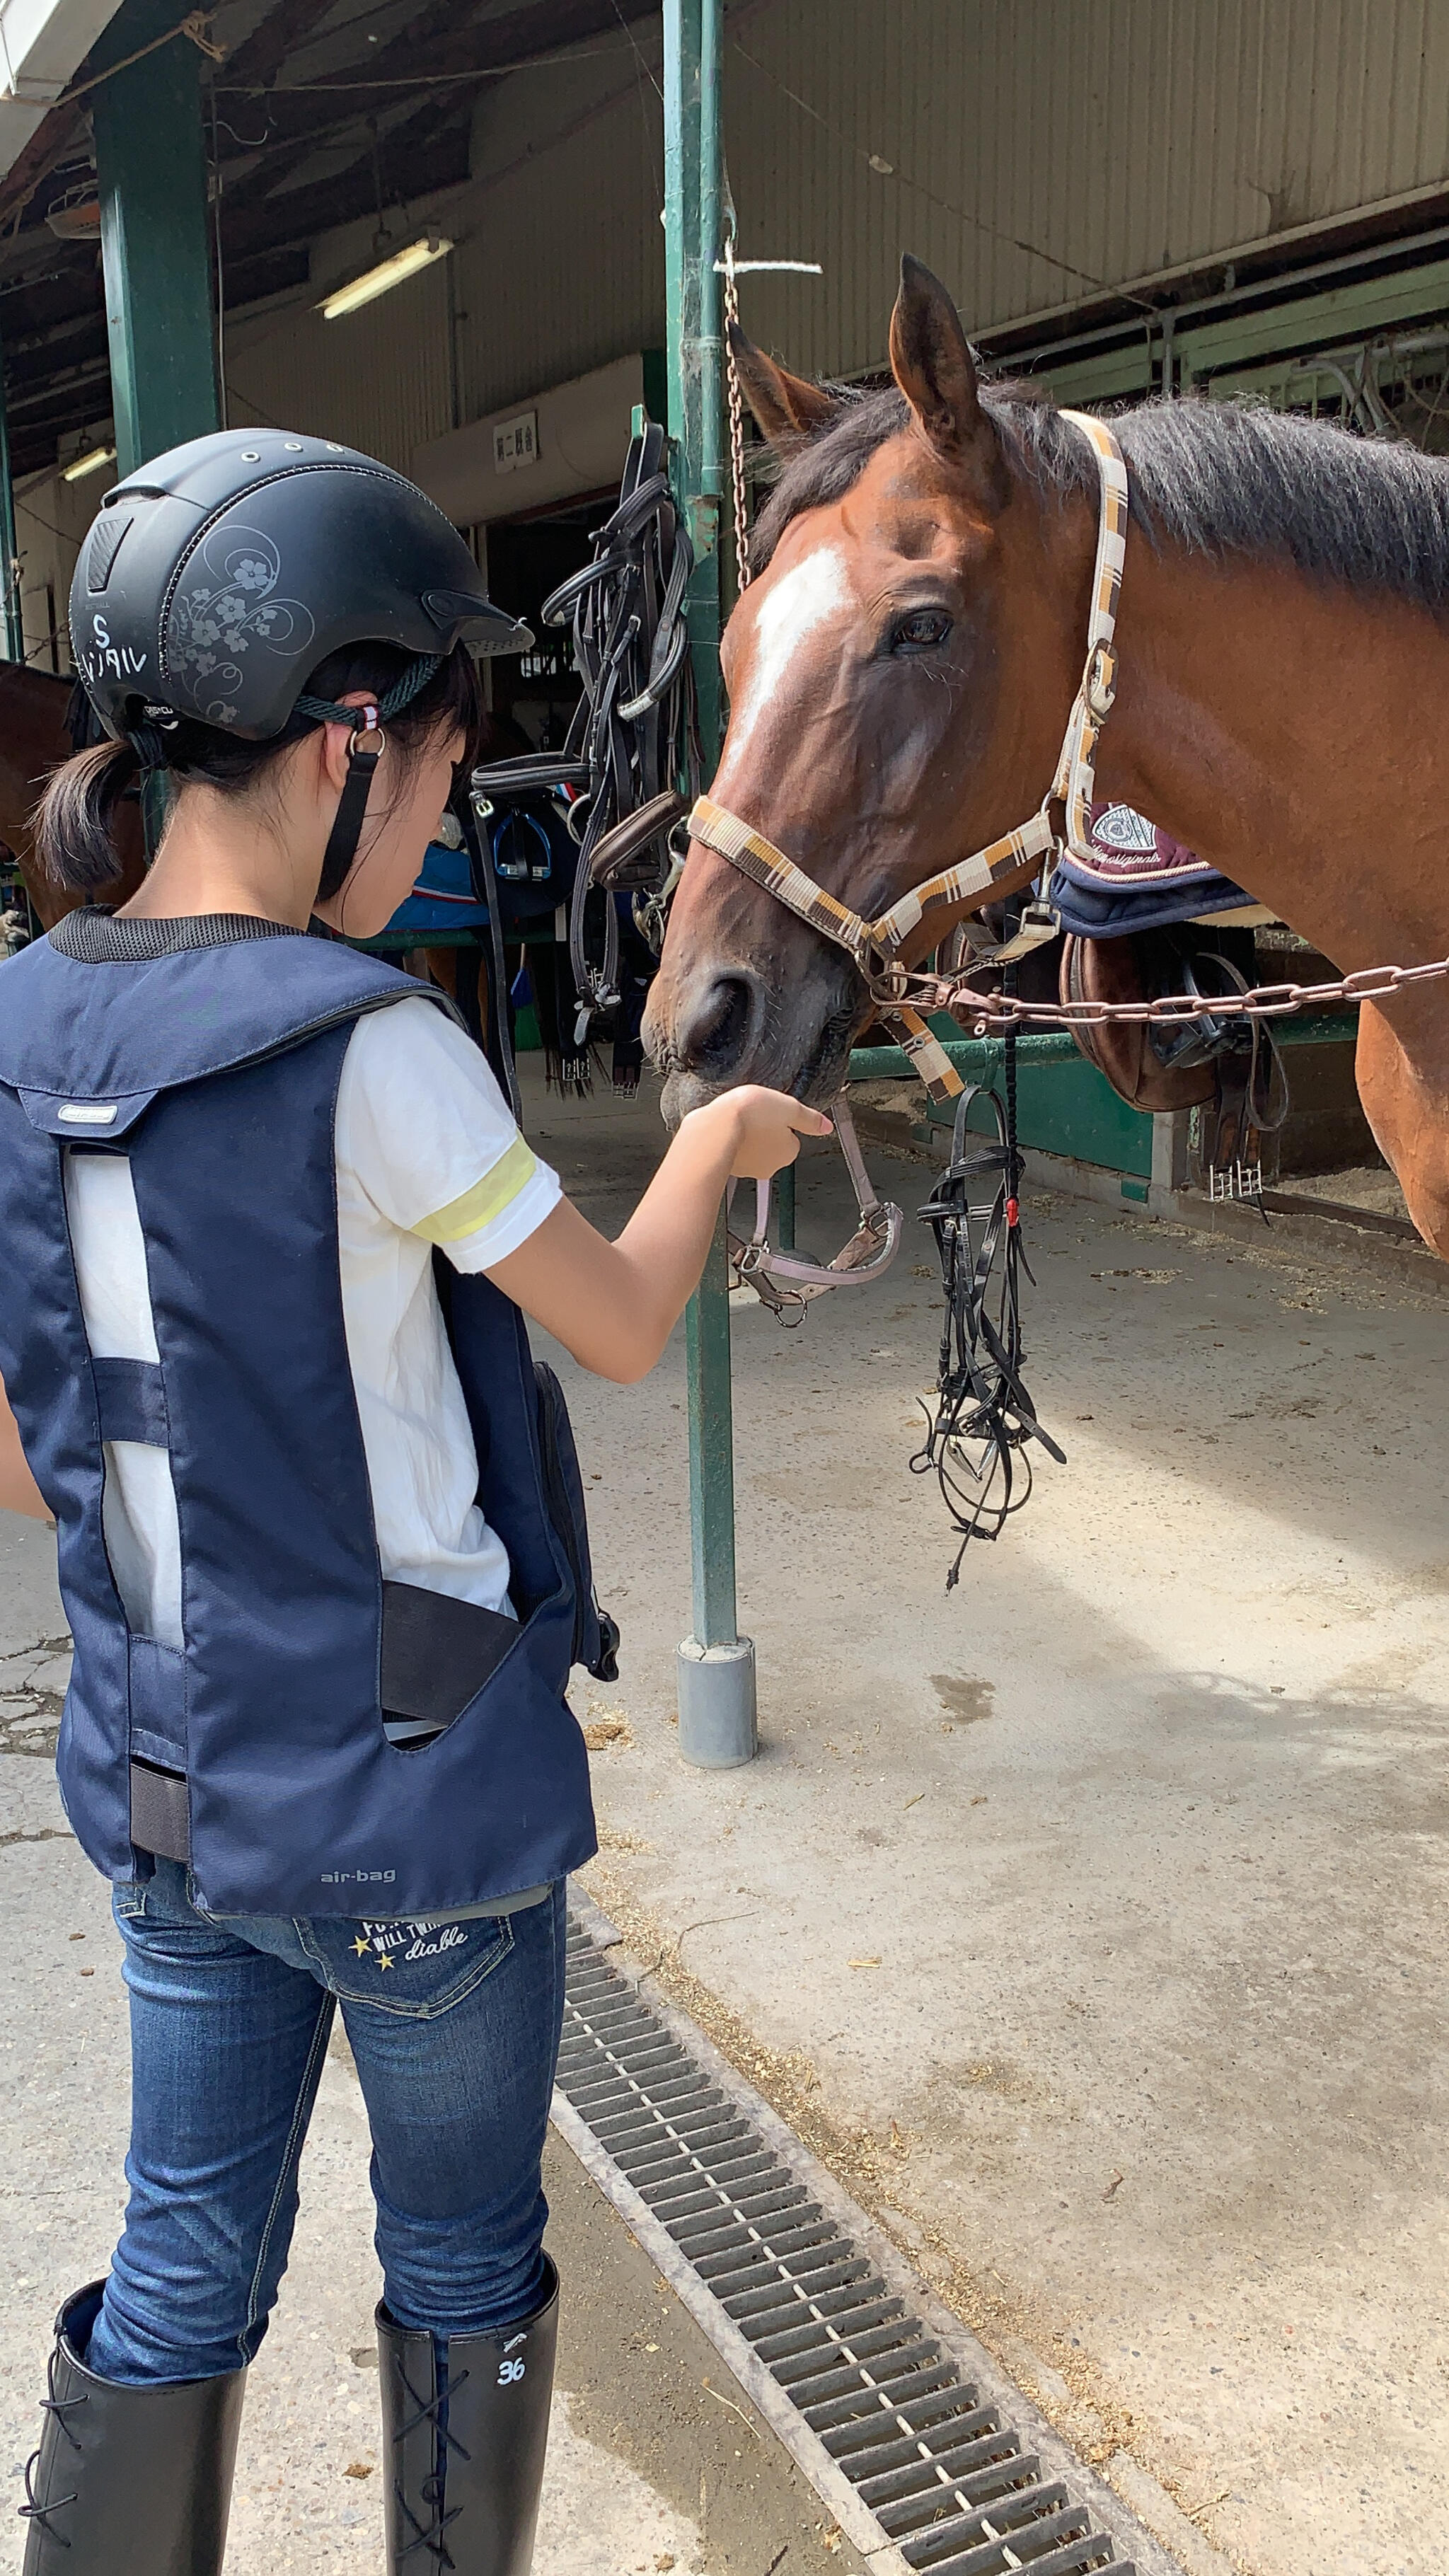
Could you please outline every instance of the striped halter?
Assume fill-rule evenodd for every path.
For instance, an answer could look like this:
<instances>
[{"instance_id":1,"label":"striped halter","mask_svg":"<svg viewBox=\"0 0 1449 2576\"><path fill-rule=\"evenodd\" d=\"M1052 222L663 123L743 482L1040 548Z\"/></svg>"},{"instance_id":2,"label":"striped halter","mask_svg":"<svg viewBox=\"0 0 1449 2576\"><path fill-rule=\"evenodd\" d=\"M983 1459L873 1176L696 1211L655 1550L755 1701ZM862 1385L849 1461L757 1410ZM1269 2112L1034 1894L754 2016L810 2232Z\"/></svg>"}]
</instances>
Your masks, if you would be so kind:
<instances>
[{"instance_id":1,"label":"striped halter","mask_svg":"<svg viewBox=\"0 0 1449 2576\"><path fill-rule=\"evenodd\" d=\"M961 1093L962 1081L922 1017L905 1002L909 974L899 960L902 947L921 921L968 902L973 910L1001 879L1019 876L1024 864L1047 859L1062 847L1084 859L1094 791L1094 766L1099 737L1114 702L1117 672L1114 632L1128 521L1128 475L1118 442L1106 423L1073 410L1061 414L1086 434L1096 456L1100 486L1098 533L1084 669L1068 720L1056 773L1041 807L1025 824L909 892L875 920L868 922L815 882L776 846L708 796L700 795L689 817L689 835L727 860L854 959L881 1019L892 1028L932 1098L941 1102ZM1059 833L1052 816L1058 806L1065 826Z\"/></svg>"}]
</instances>

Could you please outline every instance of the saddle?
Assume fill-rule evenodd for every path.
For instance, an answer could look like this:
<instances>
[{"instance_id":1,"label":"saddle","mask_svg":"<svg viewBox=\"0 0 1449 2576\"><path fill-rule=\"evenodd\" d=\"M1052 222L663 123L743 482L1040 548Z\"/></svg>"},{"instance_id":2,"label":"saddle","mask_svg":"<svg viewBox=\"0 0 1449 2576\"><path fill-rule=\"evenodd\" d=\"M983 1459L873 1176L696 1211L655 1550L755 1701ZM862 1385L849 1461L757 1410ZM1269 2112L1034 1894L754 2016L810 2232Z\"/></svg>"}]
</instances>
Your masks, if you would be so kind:
<instances>
[{"instance_id":1,"label":"saddle","mask_svg":"<svg viewBox=\"0 0 1449 2576\"><path fill-rule=\"evenodd\" d=\"M1252 926L1271 917L1249 894L1128 806L1101 804L1092 809L1089 862L1065 853L1052 878L1052 900L1063 930L1059 988L1062 1001L1116 1003L1148 1001L1168 993L1199 993L1205 1001L1247 989L1254 973ZM1275 1131L1287 1115L1288 1095L1281 1055L1263 1023L1210 1016L1168 1025L1114 1021L1072 1028L1076 1044L1124 1100L1144 1113L1216 1106L1216 1122L1204 1141L1204 1162L1218 1168L1255 1159L1251 1138Z\"/></svg>"}]
</instances>

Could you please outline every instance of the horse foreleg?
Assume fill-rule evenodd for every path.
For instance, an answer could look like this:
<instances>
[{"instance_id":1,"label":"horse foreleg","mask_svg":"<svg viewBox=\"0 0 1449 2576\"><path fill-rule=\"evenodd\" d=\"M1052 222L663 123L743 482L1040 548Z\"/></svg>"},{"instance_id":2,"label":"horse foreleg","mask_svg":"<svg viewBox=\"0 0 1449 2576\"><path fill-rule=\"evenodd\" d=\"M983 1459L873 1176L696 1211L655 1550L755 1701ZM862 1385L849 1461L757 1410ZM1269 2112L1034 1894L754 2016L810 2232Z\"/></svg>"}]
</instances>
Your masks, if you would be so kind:
<instances>
[{"instance_id":1,"label":"horse foreleg","mask_svg":"<svg viewBox=\"0 0 1449 2576\"><path fill-rule=\"evenodd\" d=\"M1394 999L1392 1023L1381 1008L1366 1002L1361 1009L1355 1068L1360 1099L1378 1145L1395 1172L1412 1219L1428 1245L1449 1260L1449 1023L1442 986Z\"/></svg>"}]
</instances>

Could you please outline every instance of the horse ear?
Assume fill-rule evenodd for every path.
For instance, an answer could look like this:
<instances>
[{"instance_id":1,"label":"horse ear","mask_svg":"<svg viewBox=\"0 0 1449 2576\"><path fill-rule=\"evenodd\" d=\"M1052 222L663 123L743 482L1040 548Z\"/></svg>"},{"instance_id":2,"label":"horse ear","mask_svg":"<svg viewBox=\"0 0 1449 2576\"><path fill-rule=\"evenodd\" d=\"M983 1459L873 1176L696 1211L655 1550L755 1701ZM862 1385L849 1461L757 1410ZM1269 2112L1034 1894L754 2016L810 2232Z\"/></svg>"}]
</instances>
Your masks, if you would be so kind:
<instances>
[{"instance_id":1,"label":"horse ear","mask_svg":"<svg viewBox=\"0 0 1449 2576\"><path fill-rule=\"evenodd\" d=\"M890 355L894 377L927 441L942 455L961 457L971 452L988 426L979 404L976 369L954 302L942 282L909 253L902 257L900 288L890 327Z\"/></svg>"},{"instance_id":2,"label":"horse ear","mask_svg":"<svg viewBox=\"0 0 1449 2576\"><path fill-rule=\"evenodd\" d=\"M832 399L821 387L789 374L750 341L737 323L728 324L729 343L740 384L762 434L770 444L779 448L828 425L835 413Z\"/></svg>"}]
</instances>

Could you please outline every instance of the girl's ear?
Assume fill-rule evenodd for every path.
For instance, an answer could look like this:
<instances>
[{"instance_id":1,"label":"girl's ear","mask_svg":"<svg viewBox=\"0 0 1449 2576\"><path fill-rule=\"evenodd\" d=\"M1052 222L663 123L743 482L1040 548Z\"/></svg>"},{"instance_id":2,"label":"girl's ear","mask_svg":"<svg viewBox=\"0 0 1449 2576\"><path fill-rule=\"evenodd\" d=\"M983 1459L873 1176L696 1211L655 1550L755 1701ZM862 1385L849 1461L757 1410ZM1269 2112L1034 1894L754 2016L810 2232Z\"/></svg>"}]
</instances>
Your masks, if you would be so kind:
<instances>
[{"instance_id":1,"label":"girl's ear","mask_svg":"<svg viewBox=\"0 0 1449 2576\"><path fill-rule=\"evenodd\" d=\"M304 741L315 739L317 746L317 756L330 782L340 794L348 772L348 759L353 738L351 729L341 724L323 724L315 737L303 737Z\"/></svg>"},{"instance_id":2,"label":"girl's ear","mask_svg":"<svg viewBox=\"0 0 1449 2576\"><path fill-rule=\"evenodd\" d=\"M743 391L763 436L774 447L788 446L830 424L836 409L831 397L822 387L791 375L751 342L736 322L728 325L729 346Z\"/></svg>"}]
</instances>

